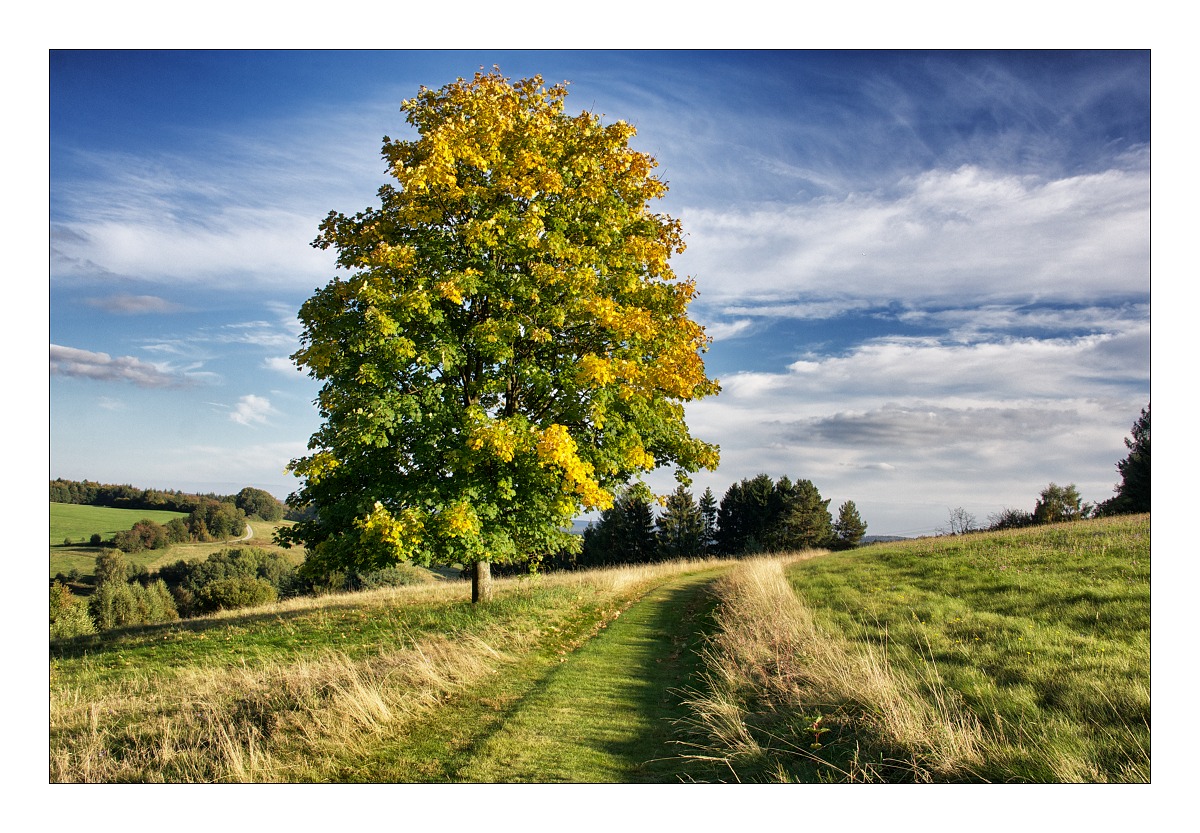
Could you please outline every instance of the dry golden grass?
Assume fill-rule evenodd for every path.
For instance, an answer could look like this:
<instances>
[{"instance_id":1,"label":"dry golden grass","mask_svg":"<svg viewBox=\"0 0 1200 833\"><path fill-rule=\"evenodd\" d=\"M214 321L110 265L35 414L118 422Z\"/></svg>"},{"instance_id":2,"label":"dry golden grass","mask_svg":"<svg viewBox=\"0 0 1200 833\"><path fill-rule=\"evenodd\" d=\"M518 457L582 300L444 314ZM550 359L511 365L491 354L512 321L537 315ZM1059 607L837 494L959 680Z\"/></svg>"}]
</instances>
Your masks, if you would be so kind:
<instances>
[{"instance_id":1,"label":"dry golden grass","mask_svg":"<svg viewBox=\"0 0 1200 833\"><path fill-rule=\"evenodd\" d=\"M854 782L892 780L936 781L960 779L980 763L986 740L978 723L936 679L923 680L922 691L910 680L893 673L881 651L850 644L818 628L809 609L797 598L784 575L784 566L797 559L817 557L820 552L800 555L764 557L743 562L718 583L717 627L705 658L708 690L691 697L692 725L700 736L690 756L726 766L732 779L774 780L817 779ZM832 738L842 738L842 753L830 755Z\"/></svg>"},{"instance_id":2,"label":"dry golden grass","mask_svg":"<svg viewBox=\"0 0 1200 833\"><path fill-rule=\"evenodd\" d=\"M50 781L55 782L297 782L341 780L387 733L407 720L427 719L441 700L499 671L541 644L583 608L593 609L644 592L661 579L700 567L694 561L497 580L493 609L482 615L462 603L470 589L459 581L390 588L361 593L289 600L261 608L220 613L170 629L124 636L124 642L103 643L92 655L110 654L102 662L87 655L54 659L51 664ZM389 615L402 623L411 610L412 616L445 616L445 632L405 631L402 624L386 643L279 653L279 659L251 662L225 654L201 653L173 667L134 665L114 673L111 654L127 648L153 657L153 639L200 640L222 632L237 634L249 617L278 620L280 631L299 634L345 612L367 617Z\"/></svg>"}]
</instances>

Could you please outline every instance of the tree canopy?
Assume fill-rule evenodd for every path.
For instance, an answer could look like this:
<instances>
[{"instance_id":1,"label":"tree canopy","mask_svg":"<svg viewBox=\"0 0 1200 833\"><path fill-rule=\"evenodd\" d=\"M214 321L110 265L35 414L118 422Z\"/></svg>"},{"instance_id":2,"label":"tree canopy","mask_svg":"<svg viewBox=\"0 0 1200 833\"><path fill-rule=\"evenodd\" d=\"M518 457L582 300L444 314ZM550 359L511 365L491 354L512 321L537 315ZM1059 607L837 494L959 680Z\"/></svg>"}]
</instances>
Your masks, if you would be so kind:
<instances>
[{"instance_id":1,"label":"tree canopy","mask_svg":"<svg viewBox=\"0 0 1200 833\"><path fill-rule=\"evenodd\" d=\"M513 561L575 544L566 529L579 510L607 509L615 490L645 471L671 464L685 483L689 472L717 466L718 448L692 437L684 421L684 403L719 391L701 361L709 339L687 313L695 281L678 278L667 261L684 248L680 222L648 208L667 191L651 156L628 147L635 128L585 112L573 117L565 111L566 85L545 86L540 76L511 83L496 70L434 90L423 88L401 107L417 136L400 141L384 137L383 154L395 183L379 189L380 205L350 216L331 211L313 245L337 251L338 266L350 273L321 288L301 307L302 344L293 361L323 383L316 402L323 422L309 443L310 453L289 464L303 484L289 503L316 506L316 515L297 524L282 540L306 546L308 572L375 569L401 560L479 564Z\"/></svg>"}]
</instances>

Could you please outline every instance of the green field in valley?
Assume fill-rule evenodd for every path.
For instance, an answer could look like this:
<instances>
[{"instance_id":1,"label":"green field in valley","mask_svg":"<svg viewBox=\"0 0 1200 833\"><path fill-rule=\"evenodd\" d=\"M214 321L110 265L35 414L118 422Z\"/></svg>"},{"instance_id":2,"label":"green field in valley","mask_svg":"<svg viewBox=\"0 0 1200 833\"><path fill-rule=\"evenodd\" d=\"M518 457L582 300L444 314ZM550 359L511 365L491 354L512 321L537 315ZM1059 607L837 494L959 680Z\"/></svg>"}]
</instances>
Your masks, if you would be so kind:
<instances>
[{"instance_id":1,"label":"green field in valley","mask_svg":"<svg viewBox=\"0 0 1200 833\"><path fill-rule=\"evenodd\" d=\"M163 525L175 518L187 518L187 513L157 510L126 509L72 504L50 503L49 542L51 546L60 545L69 537L73 543L87 542L93 534L100 534L103 539L110 539L117 532L129 529L140 520L149 519Z\"/></svg>"},{"instance_id":2,"label":"green field in valley","mask_svg":"<svg viewBox=\"0 0 1200 833\"><path fill-rule=\"evenodd\" d=\"M49 578L61 573L67 575L74 569L82 576L89 576L93 573L95 559L100 550L87 544L92 533L99 533L103 539L110 540L116 532L129 529L137 522L147 518L163 525L175 517L186 518L188 514L165 511L120 509L82 505L50 503ZM281 550L272 539L278 527L290 525L290 521L266 522L253 520L249 523L253 538L243 542L216 542L176 544L164 549L143 551L125 555L129 564L153 569L182 559L190 561L203 558L227 546L251 546L268 550ZM303 558L303 550L295 549L285 552L296 562ZM69 537L75 543L68 546L62 542Z\"/></svg>"}]
</instances>

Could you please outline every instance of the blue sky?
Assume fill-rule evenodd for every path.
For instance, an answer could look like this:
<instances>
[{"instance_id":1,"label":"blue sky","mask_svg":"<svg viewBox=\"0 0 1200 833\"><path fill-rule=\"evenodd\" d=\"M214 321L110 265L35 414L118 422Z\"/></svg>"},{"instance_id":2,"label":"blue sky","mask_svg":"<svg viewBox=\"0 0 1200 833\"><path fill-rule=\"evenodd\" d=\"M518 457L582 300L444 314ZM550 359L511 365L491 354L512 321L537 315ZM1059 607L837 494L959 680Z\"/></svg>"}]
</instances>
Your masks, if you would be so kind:
<instances>
[{"instance_id":1,"label":"blue sky","mask_svg":"<svg viewBox=\"0 0 1200 833\"><path fill-rule=\"evenodd\" d=\"M761 473L811 479L834 508L852 498L873 534L922 534L947 525L950 508L963 506L982 522L1005 507L1030 509L1045 484L1075 482L1087 501L1110 497L1129 428L1150 398L1150 60L1148 52L527 51L111 52L51 52L49 64L50 374L50 476L228 493L250 484L284 496L296 486L283 470L316 429L315 383L291 367L299 304L334 275L332 256L308 246L326 213L366 208L386 178L379 152L383 135L406 136L400 100L496 64L513 79L539 73L549 82L569 80L568 110L589 110L636 125L635 147L655 155L671 190L659 207L681 220L689 245L674 267L699 281L693 313L715 339L705 361L724 391L687 409L694 434L723 448L720 470L695 478L720 496L732 482ZM668 489L669 473L649 481Z\"/></svg>"}]
</instances>

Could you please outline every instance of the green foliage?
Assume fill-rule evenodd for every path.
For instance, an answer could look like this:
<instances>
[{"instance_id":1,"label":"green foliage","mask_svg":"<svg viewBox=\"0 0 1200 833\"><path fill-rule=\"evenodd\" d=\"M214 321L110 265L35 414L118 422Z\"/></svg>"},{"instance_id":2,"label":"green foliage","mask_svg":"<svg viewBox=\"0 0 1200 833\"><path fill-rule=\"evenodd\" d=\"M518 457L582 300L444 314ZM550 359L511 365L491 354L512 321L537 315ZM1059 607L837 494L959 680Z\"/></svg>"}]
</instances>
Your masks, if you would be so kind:
<instances>
[{"instance_id":1,"label":"green foliage","mask_svg":"<svg viewBox=\"0 0 1200 833\"><path fill-rule=\"evenodd\" d=\"M657 519L656 528L659 553L662 558L693 558L701 555L704 533L704 519L691 493L681 484L673 493L666 498L663 514Z\"/></svg>"},{"instance_id":2,"label":"green foliage","mask_svg":"<svg viewBox=\"0 0 1200 833\"><path fill-rule=\"evenodd\" d=\"M717 540L720 551L727 554L743 554L767 551L789 551L830 545L833 537L832 517L828 511L829 500L823 498L810 480L791 481L786 475L776 483L765 473L755 477L730 486L722 500L718 512L719 525Z\"/></svg>"},{"instance_id":3,"label":"green foliage","mask_svg":"<svg viewBox=\"0 0 1200 833\"><path fill-rule=\"evenodd\" d=\"M711 488L706 488L699 502L699 508L702 523L701 546L701 552L706 555L710 552L714 551L717 543L718 517L718 506Z\"/></svg>"},{"instance_id":4,"label":"green foliage","mask_svg":"<svg viewBox=\"0 0 1200 833\"><path fill-rule=\"evenodd\" d=\"M100 584L89 599L89 610L93 619L100 630L173 621L179 618L174 599L164 582L158 580L147 586L116 581L110 581Z\"/></svg>"},{"instance_id":5,"label":"green foliage","mask_svg":"<svg viewBox=\"0 0 1200 833\"><path fill-rule=\"evenodd\" d=\"M269 493L263 490L251 487L245 487L236 495L235 506L243 511L245 516L257 516L265 521L276 521L282 519L284 514L284 506L279 500Z\"/></svg>"},{"instance_id":6,"label":"green foliage","mask_svg":"<svg viewBox=\"0 0 1200 833\"><path fill-rule=\"evenodd\" d=\"M718 512L719 528L717 538L720 551L726 554L754 553L763 551L771 522L771 504L774 491L774 484L770 476L764 473L731 485L727 490L721 501Z\"/></svg>"},{"instance_id":7,"label":"green foliage","mask_svg":"<svg viewBox=\"0 0 1200 833\"><path fill-rule=\"evenodd\" d=\"M130 530L117 533L114 537L114 543L116 547L128 553L135 553L147 549L161 549L167 547L170 542L170 534L167 528L150 519L144 519L134 524Z\"/></svg>"},{"instance_id":8,"label":"green foliage","mask_svg":"<svg viewBox=\"0 0 1200 833\"><path fill-rule=\"evenodd\" d=\"M1086 516L1082 504L1082 500L1075 485L1060 486L1052 482L1041 492L1033 513L1035 522L1041 524L1078 520Z\"/></svg>"},{"instance_id":9,"label":"green foliage","mask_svg":"<svg viewBox=\"0 0 1200 833\"><path fill-rule=\"evenodd\" d=\"M1116 494L1100 508L1104 514L1121 514L1151 512L1150 435L1150 408L1149 403L1131 429L1131 436L1123 441L1130 452L1125 459L1116 464L1122 480L1116 487Z\"/></svg>"},{"instance_id":10,"label":"green foliage","mask_svg":"<svg viewBox=\"0 0 1200 833\"><path fill-rule=\"evenodd\" d=\"M242 536L246 529L246 513L231 502L221 502L209 499L203 499L189 517L188 526L193 538L198 541L215 540L226 540Z\"/></svg>"},{"instance_id":11,"label":"green foliage","mask_svg":"<svg viewBox=\"0 0 1200 833\"><path fill-rule=\"evenodd\" d=\"M191 534L188 528L187 521L182 518L174 518L165 525L168 543L173 544L188 543L191 539Z\"/></svg>"},{"instance_id":12,"label":"green foliage","mask_svg":"<svg viewBox=\"0 0 1200 833\"><path fill-rule=\"evenodd\" d=\"M580 566L601 566L634 563L647 563L657 560L660 553L654 525L654 518L649 490L642 484L633 484L619 493L612 506L602 512L600 518L585 531Z\"/></svg>"},{"instance_id":13,"label":"green foliage","mask_svg":"<svg viewBox=\"0 0 1200 833\"><path fill-rule=\"evenodd\" d=\"M829 499L823 499L810 480L802 480L792 483L785 475L775 485L769 508L769 525L765 540L769 549L776 551L789 551L827 546L833 537L832 518L828 510Z\"/></svg>"},{"instance_id":14,"label":"green foliage","mask_svg":"<svg viewBox=\"0 0 1200 833\"><path fill-rule=\"evenodd\" d=\"M94 580L98 587L108 583L126 583L129 577L128 565L121 550L113 548L106 548L95 557Z\"/></svg>"},{"instance_id":15,"label":"green foliage","mask_svg":"<svg viewBox=\"0 0 1200 833\"><path fill-rule=\"evenodd\" d=\"M850 549L858 546L866 532L867 526L862 520L854 502L850 500L844 502L839 508L838 519L832 524L835 535L834 548L839 549Z\"/></svg>"},{"instance_id":16,"label":"green foliage","mask_svg":"<svg viewBox=\"0 0 1200 833\"><path fill-rule=\"evenodd\" d=\"M677 279L667 259L684 248L680 223L648 208L667 188L653 173L654 159L627 146L635 130L623 121L605 126L595 114L566 115L563 85L545 89L539 77L511 83L496 72L420 93L402 106L417 134L414 140L384 140L383 151L397 184L380 188L381 205L352 216L330 213L314 245L337 251L339 267L352 273L317 291L300 309L302 347L292 358L323 384L317 401L323 424L308 444L312 452L289 466L304 483L289 504L317 506L317 514L280 533L281 542L305 545L310 579L336 571L366 573L397 563L506 563L578 546L566 530L581 509L607 509L615 490L642 472L673 464L681 475L717 465L717 448L689 436L682 403L717 392L699 356L709 343L701 327L686 316L695 283Z\"/></svg>"},{"instance_id":17,"label":"green foliage","mask_svg":"<svg viewBox=\"0 0 1200 833\"><path fill-rule=\"evenodd\" d=\"M198 609L203 612L213 612L221 610L229 610L266 604L277 600L277 592L274 586L266 579L250 576L240 575L204 583L195 593L195 602Z\"/></svg>"},{"instance_id":18,"label":"green foliage","mask_svg":"<svg viewBox=\"0 0 1200 833\"><path fill-rule=\"evenodd\" d=\"M102 484L94 481L72 481L59 478L50 481L49 496L52 503L109 507L126 510L144 510L155 512L187 513L192 511L199 499L197 495L191 495L178 491L165 491L150 489L139 489L129 485Z\"/></svg>"},{"instance_id":19,"label":"green foliage","mask_svg":"<svg viewBox=\"0 0 1200 833\"><path fill-rule=\"evenodd\" d=\"M383 587L403 586L426 583L430 580L428 573L410 564L398 564L368 573L355 575L347 583L348 589L367 590Z\"/></svg>"},{"instance_id":20,"label":"green foliage","mask_svg":"<svg viewBox=\"0 0 1200 833\"><path fill-rule=\"evenodd\" d=\"M306 586L298 578L295 566L282 554L253 547L221 549L199 562L179 561L161 568L157 575L169 585L177 600L180 612L187 616L245 605L234 603L241 598L256 599L255 604L298 593ZM272 589L269 600L259 585L253 582L263 582Z\"/></svg>"},{"instance_id":21,"label":"green foliage","mask_svg":"<svg viewBox=\"0 0 1200 833\"><path fill-rule=\"evenodd\" d=\"M1032 513L1028 511L1006 507L998 513L989 515L989 530L995 530L1016 529L1033 526L1036 522Z\"/></svg>"},{"instance_id":22,"label":"green foliage","mask_svg":"<svg viewBox=\"0 0 1200 833\"><path fill-rule=\"evenodd\" d=\"M87 601L76 596L63 584L57 580L52 583L50 589L49 608L50 636L51 640L62 639L95 633L95 627L89 614Z\"/></svg>"}]
</instances>

